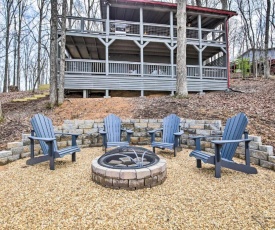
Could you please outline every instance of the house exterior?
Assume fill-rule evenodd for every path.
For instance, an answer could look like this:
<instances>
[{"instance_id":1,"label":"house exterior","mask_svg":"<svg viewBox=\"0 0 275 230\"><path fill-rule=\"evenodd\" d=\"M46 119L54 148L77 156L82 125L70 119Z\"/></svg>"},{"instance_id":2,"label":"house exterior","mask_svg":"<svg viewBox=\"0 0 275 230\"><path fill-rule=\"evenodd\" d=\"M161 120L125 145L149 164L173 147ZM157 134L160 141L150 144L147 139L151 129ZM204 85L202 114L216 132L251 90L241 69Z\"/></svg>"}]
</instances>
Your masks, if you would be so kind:
<instances>
[{"instance_id":1,"label":"house exterior","mask_svg":"<svg viewBox=\"0 0 275 230\"><path fill-rule=\"evenodd\" d=\"M176 87L176 71L177 33L176 4L164 2L141 0L100 0L101 19L68 16L66 24L66 48L67 54L65 76L65 90L76 90L83 91L83 97L87 97L91 92L103 91L107 98L112 90L124 90L139 91L142 97L146 91L165 91L174 94ZM228 88L229 82L228 34L228 19L236 14L235 12L194 6L187 6L187 28L186 32L187 40L187 83L188 91L199 92L210 90L224 90ZM58 33L61 34L61 28L58 28Z\"/></svg>"},{"instance_id":2,"label":"house exterior","mask_svg":"<svg viewBox=\"0 0 275 230\"><path fill-rule=\"evenodd\" d=\"M265 50L263 49L255 49L255 60L257 64L257 70L258 74L264 74L264 68ZM274 47L268 49L268 53L267 55L269 60L270 70L270 74L273 75L275 74L275 49ZM242 59L243 58L249 60L251 64L253 60L253 50L251 49L249 49L246 51L238 57L238 59ZM236 67L235 63L232 63L231 66L231 72L235 72ZM252 68L252 64L251 67L251 72L253 72Z\"/></svg>"}]
</instances>

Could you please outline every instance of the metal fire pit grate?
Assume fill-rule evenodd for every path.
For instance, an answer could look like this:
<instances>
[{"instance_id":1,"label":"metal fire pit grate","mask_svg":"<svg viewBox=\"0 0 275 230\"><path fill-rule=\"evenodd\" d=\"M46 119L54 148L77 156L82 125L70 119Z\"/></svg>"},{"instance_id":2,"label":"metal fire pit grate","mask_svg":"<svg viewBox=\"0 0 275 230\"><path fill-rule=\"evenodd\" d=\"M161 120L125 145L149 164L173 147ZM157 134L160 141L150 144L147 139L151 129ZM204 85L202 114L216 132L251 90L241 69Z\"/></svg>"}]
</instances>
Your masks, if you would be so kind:
<instances>
[{"instance_id":1,"label":"metal fire pit grate","mask_svg":"<svg viewBox=\"0 0 275 230\"><path fill-rule=\"evenodd\" d=\"M147 149L140 147L136 147L128 146L126 147L119 147L107 152L98 159L98 164L105 167L116 169L133 169L147 167L154 165L158 163L160 159L159 158L155 153Z\"/></svg>"}]
</instances>

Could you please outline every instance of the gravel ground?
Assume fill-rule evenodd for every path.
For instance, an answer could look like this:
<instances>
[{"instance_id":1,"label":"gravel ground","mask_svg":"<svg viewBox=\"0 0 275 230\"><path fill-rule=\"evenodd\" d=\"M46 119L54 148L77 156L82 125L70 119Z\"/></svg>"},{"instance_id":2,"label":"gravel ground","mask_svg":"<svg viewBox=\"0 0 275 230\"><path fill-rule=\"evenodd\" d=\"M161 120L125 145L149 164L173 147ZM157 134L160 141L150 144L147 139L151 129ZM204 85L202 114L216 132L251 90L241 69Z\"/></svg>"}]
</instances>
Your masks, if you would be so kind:
<instances>
[{"instance_id":1,"label":"gravel ground","mask_svg":"<svg viewBox=\"0 0 275 230\"><path fill-rule=\"evenodd\" d=\"M49 171L48 162L26 167L26 159L22 159L0 168L0 229L235 229L275 229L275 175L274 171L267 170L256 166L259 174L249 175L227 169L222 169L222 178L217 180L214 176L214 166L204 164L202 169L196 169L195 164L195 159L188 156L190 150L183 150L174 158L172 152L160 150L159 154L166 158L168 167L168 176L164 184L153 188L134 191L107 189L91 181L91 160L102 154L102 148L86 148L77 154L77 162L72 164L70 156L57 160L55 171Z\"/></svg>"}]
</instances>

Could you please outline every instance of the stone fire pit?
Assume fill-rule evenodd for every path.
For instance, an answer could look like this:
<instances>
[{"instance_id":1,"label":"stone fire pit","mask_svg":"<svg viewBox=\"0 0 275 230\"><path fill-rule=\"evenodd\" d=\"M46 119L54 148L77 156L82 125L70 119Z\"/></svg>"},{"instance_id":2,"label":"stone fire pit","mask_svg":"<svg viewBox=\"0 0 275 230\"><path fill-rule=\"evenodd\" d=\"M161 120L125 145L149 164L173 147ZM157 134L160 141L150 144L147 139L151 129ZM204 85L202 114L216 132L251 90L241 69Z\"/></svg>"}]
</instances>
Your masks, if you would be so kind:
<instances>
[{"instance_id":1,"label":"stone fire pit","mask_svg":"<svg viewBox=\"0 0 275 230\"><path fill-rule=\"evenodd\" d=\"M96 158L92 161L92 180L97 183L103 186L111 188L119 189L119 188L132 190L145 188L149 188L161 184L165 181L166 177L166 160L162 158L159 158L156 154L149 150L141 147L131 147L120 147L112 150L100 157Z\"/></svg>"}]
</instances>

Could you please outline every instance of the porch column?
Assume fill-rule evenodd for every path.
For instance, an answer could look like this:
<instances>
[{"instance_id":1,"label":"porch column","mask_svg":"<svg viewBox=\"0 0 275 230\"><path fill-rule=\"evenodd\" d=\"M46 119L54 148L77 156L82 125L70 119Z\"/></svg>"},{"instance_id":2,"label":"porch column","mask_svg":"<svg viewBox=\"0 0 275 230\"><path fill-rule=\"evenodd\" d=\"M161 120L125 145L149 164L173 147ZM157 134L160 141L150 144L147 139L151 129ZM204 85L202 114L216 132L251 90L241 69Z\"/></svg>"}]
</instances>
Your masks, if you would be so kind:
<instances>
[{"instance_id":1,"label":"porch column","mask_svg":"<svg viewBox=\"0 0 275 230\"><path fill-rule=\"evenodd\" d=\"M144 70L144 49L149 43L149 41L148 41L143 44L139 43L138 41L134 41L136 45L140 48L140 66L141 64L140 68L141 76L142 77L144 76L144 72L143 74ZM144 96L144 90L141 90L141 96Z\"/></svg>"},{"instance_id":2,"label":"porch column","mask_svg":"<svg viewBox=\"0 0 275 230\"><path fill-rule=\"evenodd\" d=\"M110 10L110 6L108 2L104 3L106 4L106 28L105 26L106 32L106 37L108 40L110 29L110 15L109 17L110 13L109 15Z\"/></svg>"},{"instance_id":3,"label":"porch column","mask_svg":"<svg viewBox=\"0 0 275 230\"><path fill-rule=\"evenodd\" d=\"M116 40L114 39L110 39L112 40L106 39L106 41L105 41L101 38L98 39L104 44L105 48L105 73L107 78L109 75L109 46ZM110 90L106 89L105 97L109 97L109 91Z\"/></svg>"},{"instance_id":4,"label":"porch column","mask_svg":"<svg viewBox=\"0 0 275 230\"><path fill-rule=\"evenodd\" d=\"M202 36L201 21L201 15L198 15L198 23L199 35L198 33L199 37L199 73L201 82L200 83L200 93L202 93L203 92L202 87L202 79L203 71L202 64L203 66L202 59Z\"/></svg>"},{"instance_id":5,"label":"porch column","mask_svg":"<svg viewBox=\"0 0 275 230\"><path fill-rule=\"evenodd\" d=\"M173 69L174 63L174 49L175 49L177 45L174 46L174 32L173 15L173 11L170 11L170 30L171 46L167 48L171 49L170 50L170 56L171 72L171 78L174 78L175 77L174 68ZM171 93L172 97L174 95L174 91L172 89Z\"/></svg>"},{"instance_id":6,"label":"porch column","mask_svg":"<svg viewBox=\"0 0 275 230\"><path fill-rule=\"evenodd\" d=\"M165 43L165 44L170 51L170 58L171 74L171 78L174 78L175 77L173 65L174 65L174 50L176 49L177 45L175 44L176 45L171 44L171 46L169 43ZM171 91L171 95L174 95L174 91L172 89Z\"/></svg>"},{"instance_id":7,"label":"porch column","mask_svg":"<svg viewBox=\"0 0 275 230\"><path fill-rule=\"evenodd\" d=\"M171 44L173 47L174 39L174 35L173 20L173 11L170 11L170 30Z\"/></svg>"},{"instance_id":8,"label":"porch column","mask_svg":"<svg viewBox=\"0 0 275 230\"><path fill-rule=\"evenodd\" d=\"M88 96L87 91L89 90L83 90L83 98L87 98L87 94Z\"/></svg>"},{"instance_id":9,"label":"porch column","mask_svg":"<svg viewBox=\"0 0 275 230\"><path fill-rule=\"evenodd\" d=\"M143 27L143 9L141 6L140 11L140 47L139 45L140 49L140 67L141 77L145 76L144 75L144 57L143 40L143 36L144 32ZM142 88L141 93L141 97L145 96L144 95L144 91Z\"/></svg>"},{"instance_id":10,"label":"porch column","mask_svg":"<svg viewBox=\"0 0 275 230\"><path fill-rule=\"evenodd\" d=\"M227 81L227 86L229 89L230 85L230 66L229 51L228 36L228 19L229 18L225 19L225 38L224 38L226 42L226 62L227 72L226 70L227 79L228 83ZM257 69L256 71L256 77L257 75ZM256 69L257 67L257 62L256 64Z\"/></svg>"},{"instance_id":11,"label":"porch column","mask_svg":"<svg viewBox=\"0 0 275 230\"><path fill-rule=\"evenodd\" d=\"M144 32L143 23L143 9L141 6L140 11L140 39L142 45L143 43L143 36Z\"/></svg>"}]
</instances>

